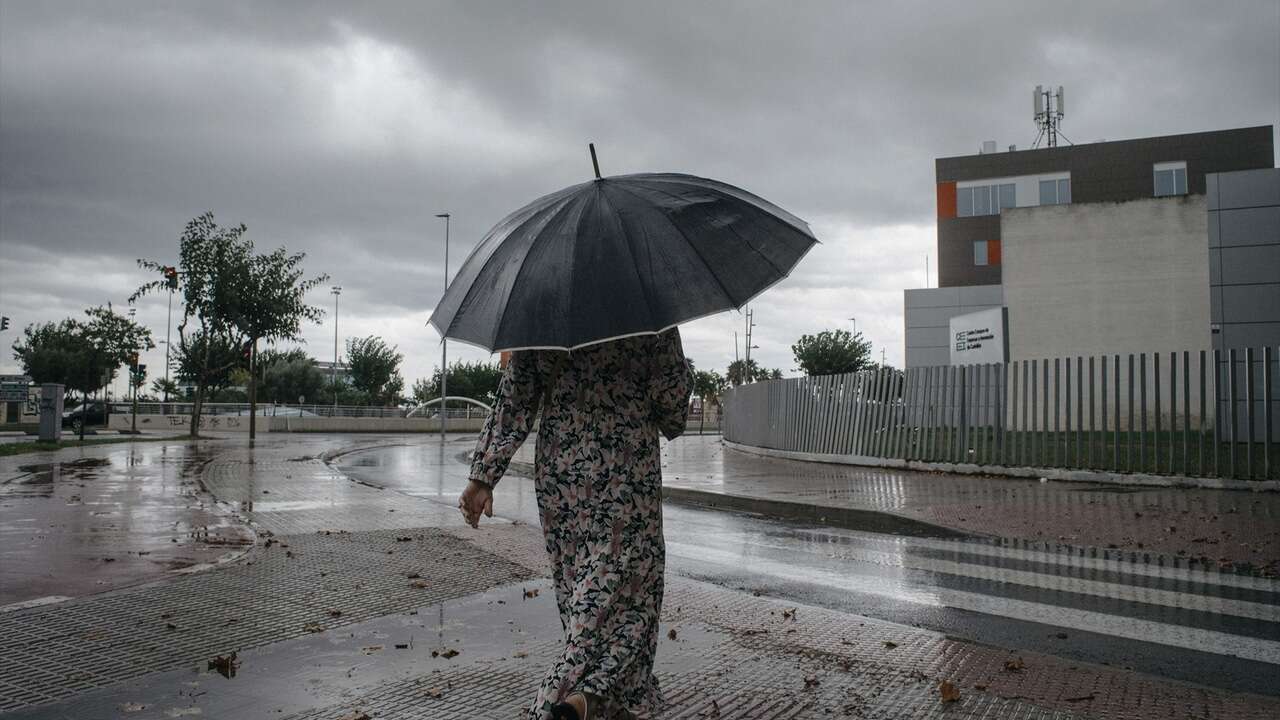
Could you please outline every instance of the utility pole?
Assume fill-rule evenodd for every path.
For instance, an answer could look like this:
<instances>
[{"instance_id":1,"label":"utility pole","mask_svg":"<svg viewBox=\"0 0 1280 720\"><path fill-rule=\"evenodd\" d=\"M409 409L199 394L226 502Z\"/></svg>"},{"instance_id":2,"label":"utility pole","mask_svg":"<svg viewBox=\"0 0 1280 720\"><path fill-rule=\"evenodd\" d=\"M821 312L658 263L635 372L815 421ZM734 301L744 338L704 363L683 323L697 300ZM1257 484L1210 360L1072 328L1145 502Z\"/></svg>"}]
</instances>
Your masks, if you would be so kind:
<instances>
[{"instance_id":1,"label":"utility pole","mask_svg":"<svg viewBox=\"0 0 1280 720\"><path fill-rule=\"evenodd\" d=\"M440 425L442 448L446 439L447 425L447 339L442 335L441 391ZM443 218L445 222L445 246L444 269L444 290L447 294L449 282L449 273L448 269L450 213L437 213L436 218Z\"/></svg>"},{"instance_id":2,"label":"utility pole","mask_svg":"<svg viewBox=\"0 0 1280 720\"><path fill-rule=\"evenodd\" d=\"M334 314L335 329L334 338L334 358L331 370L331 382L333 387L334 399L334 407L333 416L337 416L338 398L338 386L336 380L336 375L338 364L338 299L342 291L342 286L331 286L331 292L334 296L335 309Z\"/></svg>"}]
</instances>

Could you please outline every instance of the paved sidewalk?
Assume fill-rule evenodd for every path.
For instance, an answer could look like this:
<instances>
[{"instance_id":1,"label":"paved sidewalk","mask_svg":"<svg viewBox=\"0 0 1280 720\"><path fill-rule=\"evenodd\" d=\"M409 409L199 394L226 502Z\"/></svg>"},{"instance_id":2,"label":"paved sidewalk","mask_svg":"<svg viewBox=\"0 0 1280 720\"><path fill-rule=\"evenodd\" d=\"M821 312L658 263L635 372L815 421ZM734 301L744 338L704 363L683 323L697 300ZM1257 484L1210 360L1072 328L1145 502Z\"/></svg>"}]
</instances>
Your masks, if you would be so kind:
<instances>
[{"instance_id":1,"label":"paved sidewalk","mask_svg":"<svg viewBox=\"0 0 1280 720\"><path fill-rule=\"evenodd\" d=\"M670 498L769 514L794 514L807 520L837 522L840 513L855 515L848 521L860 529L911 534L951 532L991 537L1015 543L1033 543L1055 548L1062 546L1159 562L1208 569L1234 571L1273 577L1280 573L1280 493L1170 488L1017 479L850 466L776 459L725 448L718 437L692 435L663 444L663 481ZM517 458L524 463L532 462L532 443L527 443ZM894 527L898 519L928 524L933 527Z\"/></svg>"},{"instance_id":2,"label":"paved sidewalk","mask_svg":"<svg viewBox=\"0 0 1280 720\"><path fill-rule=\"evenodd\" d=\"M205 461L189 468L209 491L197 499L254 529L257 541L242 558L211 569L36 607L0 613L0 712L7 718L286 718L290 720L517 717L559 647L560 637L540 531L528 525L495 519L476 530L461 526L452 505L354 482L320 459L354 446L426 441L422 439L284 435L249 448L244 441L221 441L198 448ZM1133 672L968 642L931 631L734 590L671 574L668 580L657 669L670 703L662 718L1267 718L1280 716L1280 699L1171 682ZM421 467L422 483L464 471L451 449Z\"/></svg>"}]
</instances>

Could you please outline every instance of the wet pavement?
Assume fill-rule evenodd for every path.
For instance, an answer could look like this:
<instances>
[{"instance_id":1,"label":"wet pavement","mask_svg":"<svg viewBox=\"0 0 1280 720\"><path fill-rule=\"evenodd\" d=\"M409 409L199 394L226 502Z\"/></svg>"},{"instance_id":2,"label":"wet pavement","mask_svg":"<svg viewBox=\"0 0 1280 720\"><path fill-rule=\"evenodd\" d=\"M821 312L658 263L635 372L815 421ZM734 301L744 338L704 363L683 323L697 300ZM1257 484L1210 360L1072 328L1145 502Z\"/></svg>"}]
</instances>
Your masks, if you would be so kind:
<instances>
[{"instance_id":1,"label":"wet pavement","mask_svg":"<svg viewBox=\"0 0 1280 720\"><path fill-rule=\"evenodd\" d=\"M477 531L461 526L455 506L473 438L456 437L443 447L434 436L274 436L255 444L232 437L190 449L184 477L203 483L168 503L170 517L202 511L253 529L259 539L245 556L214 569L0 614L0 711L7 717L287 717L513 717L529 697L558 646L559 626L544 580L547 571L530 480L510 475L496 491L495 517ZM667 503L664 509L670 569L657 669L672 705L664 717L1264 718L1280 716L1280 585L1273 579L1087 549L993 536L969 541L889 535ZM100 449L108 464L62 467L55 487L75 487L72 474L105 469L156 494L169 463L138 457L131 481L116 446ZM680 447L688 437L666 447L668 477L686 474L695 454ZM236 677L224 677L208 663L237 651ZM66 504L57 491L23 501L29 503ZM942 702L942 682L956 686L960 700ZM703 476L739 467L724 459ZM184 448L149 446L166 459ZM2 566L0 580L26 582Z\"/></svg>"},{"instance_id":2,"label":"wet pavement","mask_svg":"<svg viewBox=\"0 0 1280 720\"><path fill-rule=\"evenodd\" d=\"M802 462L769 458L726 449L715 436L683 437L663 449L665 486L743 497L793 501L826 507L880 511L958 531L998 538L1119 551L1127 555L1163 554L1190 564L1275 576L1280 572L1280 493L1151 487L1057 481L1049 482Z\"/></svg>"},{"instance_id":3,"label":"wet pavement","mask_svg":"<svg viewBox=\"0 0 1280 720\"><path fill-rule=\"evenodd\" d=\"M201 494L196 471L209 455L206 450L179 443L148 443L90 446L72 451L19 455L0 459L0 606L51 598L83 595L159 577L171 572L230 560L252 544L253 535L246 527L215 507L208 496Z\"/></svg>"}]
</instances>

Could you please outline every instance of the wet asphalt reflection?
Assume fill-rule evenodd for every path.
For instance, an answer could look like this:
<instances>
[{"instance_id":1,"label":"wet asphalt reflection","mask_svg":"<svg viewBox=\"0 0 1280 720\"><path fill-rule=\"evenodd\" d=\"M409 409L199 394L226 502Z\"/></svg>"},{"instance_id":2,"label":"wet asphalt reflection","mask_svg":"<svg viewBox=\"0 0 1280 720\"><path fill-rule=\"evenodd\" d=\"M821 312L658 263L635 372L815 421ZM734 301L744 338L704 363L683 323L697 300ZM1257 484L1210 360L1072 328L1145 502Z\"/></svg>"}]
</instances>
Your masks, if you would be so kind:
<instances>
[{"instance_id":1,"label":"wet asphalt reflection","mask_svg":"<svg viewBox=\"0 0 1280 720\"><path fill-rule=\"evenodd\" d=\"M666 503L664 513L669 571L736 589L922 627L977 642L1113 666L1231 690L1280 695L1280 581L1027 548L993 541L946 540L875 534ZM474 440L460 438L449 443L380 448L344 455L336 464L354 480L453 507L467 479L466 454ZM501 519L539 523L532 481L509 473L495 493L495 514Z\"/></svg>"}]
</instances>

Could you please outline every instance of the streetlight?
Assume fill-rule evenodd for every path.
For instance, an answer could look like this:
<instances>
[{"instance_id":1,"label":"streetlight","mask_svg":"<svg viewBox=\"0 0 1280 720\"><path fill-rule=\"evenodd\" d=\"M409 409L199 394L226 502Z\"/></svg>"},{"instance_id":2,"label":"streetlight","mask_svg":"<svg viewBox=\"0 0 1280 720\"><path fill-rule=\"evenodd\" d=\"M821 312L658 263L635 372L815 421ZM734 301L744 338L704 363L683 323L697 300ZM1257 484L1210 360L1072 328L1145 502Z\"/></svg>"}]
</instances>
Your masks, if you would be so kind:
<instances>
[{"instance_id":1,"label":"streetlight","mask_svg":"<svg viewBox=\"0 0 1280 720\"><path fill-rule=\"evenodd\" d=\"M848 319L852 322L853 326L853 335L857 336L856 323L856 317L851 317Z\"/></svg>"},{"instance_id":2,"label":"streetlight","mask_svg":"<svg viewBox=\"0 0 1280 720\"><path fill-rule=\"evenodd\" d=\"M442 448L446 438L447 414L447 339L442 335L441 391L441 407L440 411ZM445 219L445 247L444 270L444 289L447 294L449 279L448 263L449 245L450 212L436 214L435 217Z\"/></svg>"},{"instance_id":3,"label":"streetlight","mask_svg":"<svg viewBox=\"0 0 1280 720\"><path fill-rule=\"evenodd\" d=\"M331 293L334 297L335 308L334 315L335 324L334 345L334 358L331 370L331 382L333 386L334 400L334 417L337 413L338 401L338 388L336 380L336 373L338 365L338 298L342 291L342 286L331 286Z\"/></svg>"}]
</instances>

